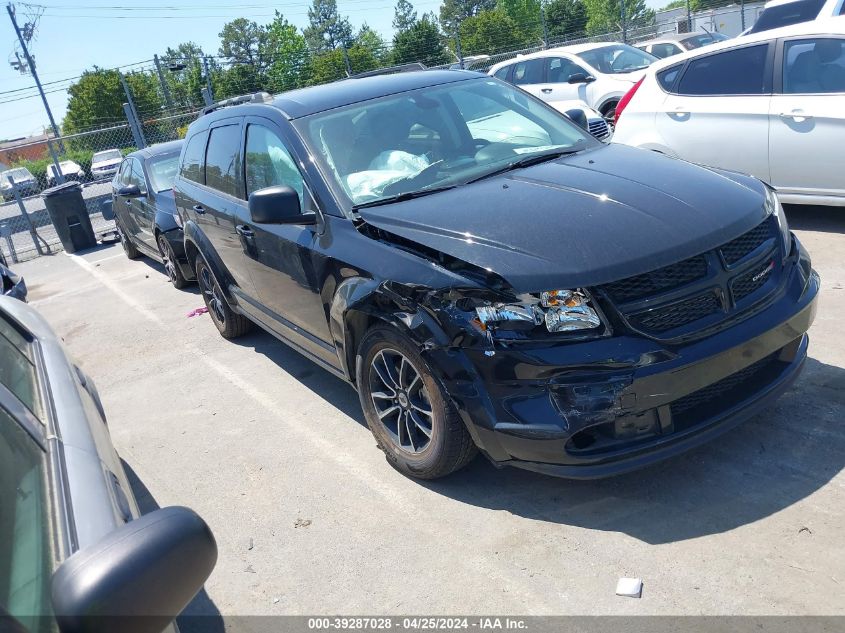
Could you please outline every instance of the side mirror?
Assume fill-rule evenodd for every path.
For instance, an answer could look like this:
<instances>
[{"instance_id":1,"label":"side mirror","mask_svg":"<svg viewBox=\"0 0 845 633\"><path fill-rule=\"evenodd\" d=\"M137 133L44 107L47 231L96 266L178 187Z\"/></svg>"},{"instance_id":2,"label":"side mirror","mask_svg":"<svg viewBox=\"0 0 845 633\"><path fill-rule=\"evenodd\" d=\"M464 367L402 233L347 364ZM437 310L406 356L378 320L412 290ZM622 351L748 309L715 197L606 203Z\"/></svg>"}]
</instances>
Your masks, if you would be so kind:
<instances>
[{"instance_id":1,"label":"side mirror","mask_svg":"<svg viewBox=\"0 0 845 633\"><path fill-rule=\"evenodd\" d=\"M314 224L316 220L316 213L302 213L298 193L289 186L273 186L256 191L249 195L248 205L252 220L256 223L273 224Z\"/></svg>"},{"instance_id":2,"label":"side mirror","mask_svg":"<svg viewBox=\"0 0 845 633\"><path fill-rule=\"evenodd\" d=\"M115 219L115 215L113 207L113 200L110 198L105 198L102 203L101 212L104 220L110 221Z\"/></svg>"},{"instance_id":3,"label":"side mirror","mask_svg":"<svg viewBox=\"0 0 845 633\"><path fill-rule=\"evenodd\" d=\"M564 115L568 117L573 122L584 130L589 132L589 123L586 115L583 110L577 108L573 108L564 112Z\"/></svg>"},{"instance_id":4,"label":"side mirror","mask_svg":"<svg viewBox=\"0 0 845 633\"><path fill-rule=\"evenodd\" d=\"M595 77L581 73L573 73L568 79L568 84L589 83L595 81Z\"/></svg>"},{"instance_id":5,"label":"side mirror","mask_svg":"<svg viewBox=\"0 0 845 633\"><path fill-rule=\"evenodd\" d=\"M135 184L131 184L120 187L117 191L117 195L127 198L134 198L138 197L142 195L139 187Z\"/></svg>"},{"instance_id":6,"label":"side mirror","mask_svg":"<svg viewBox=\"0 0 845 633\"><path fill-rule=\"evenodd\" d=\"M94 545L82 549L65 560L52 577L51 588L53 609L61 633L159 633L182 611L201 588L213 569L217 559L216 542L207 524L192 510L182 507L167 507L143 516L110 533Z\"/></svg>"}]
</instances>

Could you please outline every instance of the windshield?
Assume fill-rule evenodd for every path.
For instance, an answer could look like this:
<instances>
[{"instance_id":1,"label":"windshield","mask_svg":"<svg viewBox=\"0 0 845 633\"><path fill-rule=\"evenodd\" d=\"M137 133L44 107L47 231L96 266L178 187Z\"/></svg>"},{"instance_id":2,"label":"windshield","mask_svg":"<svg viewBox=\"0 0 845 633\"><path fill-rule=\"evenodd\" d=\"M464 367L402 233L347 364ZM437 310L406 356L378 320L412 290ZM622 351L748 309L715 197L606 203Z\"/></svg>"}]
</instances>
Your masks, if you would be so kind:
<instances>
[{"instance_id":1,"label":"windshield","mask_svg":"<svg viewBox=\"0 0 845 633\"><path fill-rule=\"evenodd\" d=\"M122 160L122 153L116 149L107 150L100 152L95 153L92 157L92 163L102 162L116 160Z\"/></svg>"},{"instance_id":2,"label":"windshield","mask_svg":"<svg viewBox=\"0 0 845 633\"><path fill-rule=\"evenodd\" d=\"M685 47L689 50L696 49L715 42L723 41L729 39L728 37L720 33L704 33L706 34L701 34L688 38L683 41Z\"/></svg>"},{"instance_id":3,"label":"windshield","mask_svg":"<svg viewBox=\"0 0 845 633\"><path fill-rule=\"evenodd\" d=\"M9 170L0 173L0 178L6 181L10 182L13 177L16 182L20 182L24 180L28 180L33 178L30 172L25 168L17 168Z\"/></svg>"},{"instance_id":4,"label":"windshield","mask_svg":"<svg viewBox=\"0 0 845 633\"><path fill-rule=\"evenodd\" d=\"M427 190L462 185L533 154L584 149L598 143L563 116L519 89L494 79L485 78L459 82L392 95L309 116L295 122L310 151L340 197L355 205Z\"/></svg>"},{"instance_id":5,"label":"windshield","mask_svg":"<svg viewBox=\"0 0 845 633\"><path fill-rule=\"evenodd\" d=\"M149 159L146 164L151 187L153 191L159 192L172 189L174 180L178 169L179 153L177 153L155 156Z\"/></svg>"},{"instance_id":6,"label":"windshield","mask_svg":"<svg viewBox=\"0 0 845 633\"><path fill-rule=\"evenodd\" d=\"M609 74L623 74L646 68L658 58L646 52L625 44L613 44L581 52L576 55L602 73Z\"/></svg>"}]
</instances>

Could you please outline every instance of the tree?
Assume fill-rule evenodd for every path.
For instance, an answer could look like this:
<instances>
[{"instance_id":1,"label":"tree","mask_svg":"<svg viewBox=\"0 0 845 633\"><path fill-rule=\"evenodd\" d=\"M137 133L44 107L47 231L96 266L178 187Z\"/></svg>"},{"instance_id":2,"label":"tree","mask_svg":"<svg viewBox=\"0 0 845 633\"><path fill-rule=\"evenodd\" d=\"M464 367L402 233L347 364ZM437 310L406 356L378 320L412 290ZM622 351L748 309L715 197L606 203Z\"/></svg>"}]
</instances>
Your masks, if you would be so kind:
<instances>
[{"instance_id":1,"label":"tree","mask_svg":"<svg viewBox=\"0 0 845 633\"><path fill-rule=\"evenodd\" d=\"M304 29L303 34L310 48L316 51L329 51L342 45L348 48L353 43L352 28L348 18L339 16L336 0L312 0L312 5L308 10L309 26Z\"/></svg>"},{"instance_id":2,"label":"tree","mask_svg":"<svg viewBox=\"0 0 845 633\"><path fill-rule=\"evenodd\" d=\"M392 24L397 33L403 33L413 27L417 21L417 13L409 0L398 0L394 13L394 18Z\"/></svg>"},{"instance_id":3,"label":"tree","mask_svg":"<svg viewBox=\"0 0 845 633\"><path fill-rule=\"evenodd\" d=\"M354 38L355 44L371 52L373 56L380 65L384 65L388 60L390 56L385 40L375 31L365 23L364 23Z\"/></svg>"},{"instance_id":4,"label":"tree","mask_svg":"<svg viewBox=\"0 0 845 633\"><path fill-rule=\"evenodd\" d=\"M510 17L525 35L529 35L537 39L542 38L542 31L541 8L540 0L498 0L496 8L502 11Z\"/></svg>"},{"instance_id":5,"label":"tree","mask_svg":"<svg viewBox=\"0 0 845 633\"><path fill-rule=\"evenodd\" d=\"M620 0L584 0L588 18L586 29L588 35L603 34L622 30L621 11ZM654 11L646 6L645 0L625 0L625 22L626 28L649 25L654 22Z\"/></svg>"},{"instance_id":6,"label":"tree","mask_svg":"<svg viewBox=\"0 0 845 633\"><path fill-rule=\"evenodd\" d=\"M525 47L530 41L530 36L526 36L516 23L502 10L497 9L489 11L484 11L463 21L460 28L463 55L482 54L493 54Z\"/></svg>"},{"instance_id":7,"label":"tree","mask_svg":"<svg viewBox=\"0 0 845 633\"><path fill-rule=\"evenodd\" d=\"M566 38L581 37L585 34L588 16L583 0L550 0L545 6L545 18L549 40L554 41Z\"/></svg>"},{"instance_id":8,"label":"tree","mask_svg":"<svg viewBox=\"0 0 845 633\"><path fill-rule=\"evenodd\" d=\"M448 35L454 36L460 23L469 18L475 16L484 11L488 11L493 10L496 6L496 0L444 0L440 8L439 18L442 30Z\"/></svg>"},{"instance_id":9,"label":"tree","mask_svg":"<svg viewBox=\"0 0 845 633\"><path fill-rule=\"evenodd\" d=\"M274 93L292 89L303 85L307 82L309 56L307 44L304 36L277 11L275 19L267 28L268 32L268 54L272 61L267 72L267 89Z\"/></svg>"},{"instance_id":10,"label":"tree","mask_svg":"<svg viewBox=\"0 0 845 633\"><path fill-rule=\"evenodd\" d=\"M234 62L247 64L253 67L259 76L264 72L267 61L268 34L267 28L245 18L238 18L225 24L219 35L221 42L219 50L219 55Z\"/></svg>"},{"instance_id":11,"label":"tree","mask_svg":"<svg viewBox=\"0 0 845 633\"><path fill-rule=\"evenodd\" d=\"M163 72L175 105L184 107L195 106L202 103L201 89L205 84L202 67L201 60L205 55L200 46L193 42L184 42L174 48L168 47L162 56Z\"/></svg>"},{"instance_id":12,"label":"tree","mask_svg":"<svg viewBox=\"0 0 845 633\"><path fill-rule=\"evenodd\" d=\"M344 54L344 50L338 48L318 54L312 58L310 73L310 84L318 84L338 80L347 76L346 60ZM346 52L348 57L352 74L363 72L377 68L379 64L372 52L354 43Z\"/></svg>"},{"instance_id":13,"label":"tree","mask_svg":"<svg viewBox=\"0 0 845 633\"><path fill-rule=\"evenodd\" d=\"M393 40L393 63L398 64L418 62L431 66L449 63L452 59L442 43L439 31L433 16L425 15L408 29L396 33Z\"/></svg>"}]
</instances>

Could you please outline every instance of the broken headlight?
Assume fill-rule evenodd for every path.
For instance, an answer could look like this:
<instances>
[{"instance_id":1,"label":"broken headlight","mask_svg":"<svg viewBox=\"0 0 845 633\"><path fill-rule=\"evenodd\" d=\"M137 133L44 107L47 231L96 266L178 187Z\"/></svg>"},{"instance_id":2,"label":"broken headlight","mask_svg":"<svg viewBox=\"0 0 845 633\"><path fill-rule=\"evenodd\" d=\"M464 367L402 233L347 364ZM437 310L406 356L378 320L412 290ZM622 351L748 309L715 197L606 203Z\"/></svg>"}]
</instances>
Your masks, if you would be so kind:
<instances>
[{"instance_id":1,"label":"broken headlight","mask_svg":"<svg viewBox=\"0 0 845 633\"><path fill-rule=\"evenodd\" d=\"M570 332L596 329L602 327L602 321L587 291L580 289L574 290L555 290L543 292L538 296L529 295L521 302L511 304L497 303L474 308L478 318L485 330L490 327L514 330L532 329L544 323L549 332Z\"/></svg>"},{"instance_id":2,"label":"broken headlight","mask_svg":"<svg viewBox=\"0 0 845 633\"><path fill-rule=\"evenodd\" d=\"M789 256L791 249L791 235L783 207L774 189L764 184L766 191L765 207L768 214L775 216L779 228L784 255Z\"/></svg>"}]
</instances>

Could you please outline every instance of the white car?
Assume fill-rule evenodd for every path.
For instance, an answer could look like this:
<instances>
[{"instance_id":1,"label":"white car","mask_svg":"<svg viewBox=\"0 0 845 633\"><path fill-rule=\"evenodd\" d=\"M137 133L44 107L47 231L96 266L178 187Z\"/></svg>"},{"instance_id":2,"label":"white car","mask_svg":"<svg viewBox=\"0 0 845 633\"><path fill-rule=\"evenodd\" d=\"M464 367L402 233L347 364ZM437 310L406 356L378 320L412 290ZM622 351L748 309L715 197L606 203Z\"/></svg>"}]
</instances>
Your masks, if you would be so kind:
<instances>
[{"instance_id":1,"label":"white car","mask_svg":"<svg viewBox=\"0 0 845 633\"><path fill-rule=\"evenodd\" d=\"M825 20L832 17L845 15L845 0L771 0L765 4L764 9L755 23L747 32L752 34L815 20Z\"/></svg>"},{"instance_id":2,"label":"white car","mask_svg":"<svg viewBox=\"0 0 845 633\"><path fill-rule=\"evenodd\" d=\"M548 49L495 64L487 74L509 82L550 103L571 100L582 101L599 112L608 120L614 119L616 103L643 75L643 71L658 58L648 53L622 43L590 43Z\"/></svg>"},{"instance_id":3,"label":"white car","mask_svg":"<svg viewBox=\"0 0 845 633\"><path fill-rule=\"evenodd\" d=\"M72 160L59 161L59 165L63 177L65 181L72 180L81 181L85 178L85 173L81 166ZM48 186L58 185L56 170L54 163L49 163L46 170Z\"/></svg>"},{"instance_id":4,"label":"white car","mask_svg":"<svg viewBox=\"0 0 845 633\"><path fill-rule=\"evenodd\" d=\"M662 59L706 46L713 43L727 40L729 37L721 33L715 32L704 31L691 33L667 33L647 41L638 43L634 46L651 54L658 58Z\"/></svg>"},{"instance_id":5,"label":"white car","mask_svg":"<svg viewBox=\"0 0 845 633\"><path fill-rule=\"evenodd\" d=\"M116 174L123 159L123 155L119 149L110 149L94 153L91 160L91 172L93 179L98 179L111 177Z\"/></svg>"},{"instance_id":6,"label":"white car","mask_svg":"<svg viewBox=\"0 0 845 633\"><path fill-rule=\"evenodd\" d=\"M845 180L843 176L845 137L845 20L837 18L824 22L810 22L741 37L702 50L666 59L650 68L643 80L619 103L614 141L653 150L700 164L749 173L775 186L783 202L845 206Z\"/></svg>"}]
</instances>

